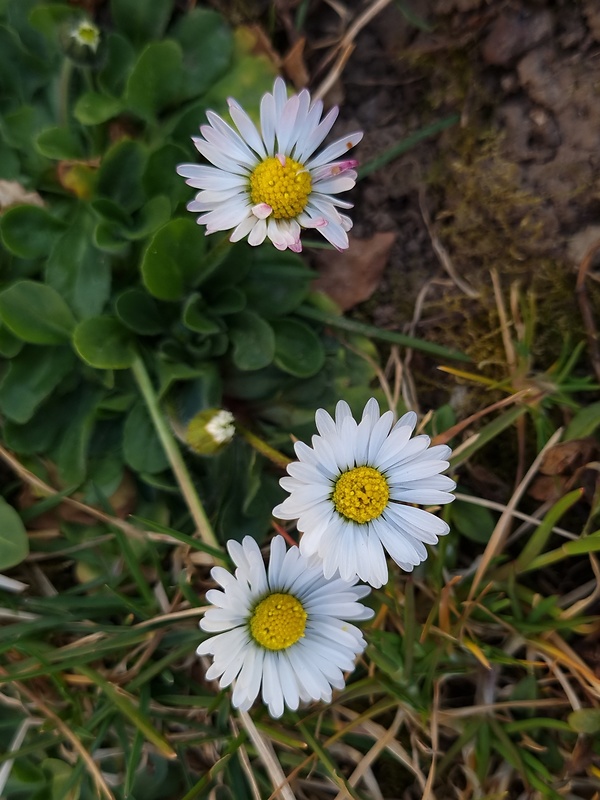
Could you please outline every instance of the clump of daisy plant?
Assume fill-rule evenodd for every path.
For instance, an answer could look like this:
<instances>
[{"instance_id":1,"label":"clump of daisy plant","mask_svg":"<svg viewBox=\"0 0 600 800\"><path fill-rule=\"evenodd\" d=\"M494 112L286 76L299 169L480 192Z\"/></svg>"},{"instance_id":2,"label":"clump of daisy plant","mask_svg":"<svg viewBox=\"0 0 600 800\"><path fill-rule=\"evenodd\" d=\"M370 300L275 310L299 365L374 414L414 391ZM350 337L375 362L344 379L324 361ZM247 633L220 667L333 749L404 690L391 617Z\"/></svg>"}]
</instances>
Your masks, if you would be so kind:
<instances>
[{"instance_id":1,"label":"clump of daisy plant","mask_svg":"<svg viewBox=\"0 0 600 800\"><path fill-rule=\"evenodd\" d=\"M366 403L360 423L355 422L347 402L338 401L334 420L323 408L316 411L316 424L319 434L312 437L312 447L297 441L294 449L299 460L288 465L288 477L281 478L280 484L291 495L273 510L274 517L285 520L297 520L297 529L303 533L299 550L306 556L318 555L322 560L325 577L331 577L337 570L345 581L358 577L377 588L386 583L388 578L386 551L403 570L410 571L427 557L426 544L436 544L439 536L449 533L448 524L433 514L412 504L437 505L452 502L455 482L441 473L448 468L451 451L447 445L431 446L427 435L412 436L417 420L415 412L408 412L394 424L392 411L380 415L378 402L372 398Z\"/></svg>"},{"instance_id":2,"label":"clump of daisy plant","mask_svg":"<svg viewBox=\"0 0 600 800\"><path fill-rule=\"evenodd\" d=\"M356 656L364 651L366 643L360 630L349 622L369 619L374 613L358 601L369 593L369 587L344 581L337 576L325 578L320 563L301 554L296 545L287 550L282 536L275 536L271 543L268 570L265 566L258 544L248 535L241 543L231 540L227 544L228 551L237 568L234 575L222 567L214 567L210 574L223 590L209 590L205 597L211 605L200 622L201 629L215 635L202 642L196 651L200 655L212 654L213 662L206 673L207 680L218 679L221 688L234 684L232 702L235 707L248 711L260 691L272 717L281 717L285 706L295 711L301 702L314 700L331 701L333 689L341 689L345 686L344 672L353 670Z\"/></svg>"},{"instance_id":3,"label":"clump of daisy plant","mask_svg":"<svg viewBox=\"0 0 600 800\"><path fill-rule=\"evenodd\" d=\"M187 208L200 215L197 223L206 225L206 233L231 230L230 241L235 242L246 237L251 245L259 245L267 238L280 250L302 251L300 236L302 228L315 228L339 251L349 247L347 232L353 226L350 218L337 209L349 209L353 205L334 196L354 187L356 179L355 160L346 158L346 153L362 139L362 132L354 132L332 143L319 153L315 153L331 129L338 115L338 107L333 107L322 120L323 103L319 100L313 102L307 89L288 98L284 81L277 77L272 93L264 94L260 107L260 131L236 100L229 99L229 112L237 131L213 111L207 111L208 124L200 127L201 136L193 139L196 147L212 166L183 164L177 170L190 186L201 190Z\"/></svg>"}]
</instances>

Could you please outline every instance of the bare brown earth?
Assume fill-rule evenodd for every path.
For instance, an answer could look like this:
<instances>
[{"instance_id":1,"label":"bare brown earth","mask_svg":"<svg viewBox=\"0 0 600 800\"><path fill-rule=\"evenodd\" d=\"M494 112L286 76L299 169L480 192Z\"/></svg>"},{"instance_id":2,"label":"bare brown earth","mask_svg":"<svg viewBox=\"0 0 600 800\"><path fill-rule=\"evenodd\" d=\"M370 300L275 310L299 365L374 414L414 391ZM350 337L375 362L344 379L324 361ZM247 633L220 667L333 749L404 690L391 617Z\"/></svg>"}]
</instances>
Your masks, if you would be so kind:
<instances>
[{"instance_id":1,"label":"bare brown earth","mask_svg":"<svg viewBox=\"0 0 600 800\"><path fill-rule=\"evenodd\" d=\"M587 250L600 240L600 6L597 0L489 0L409 0L388 3L352 40L353 49L325 101L341 103L339 130L363 129L366 136L357 150L362 165L385 153L407 137L455 113L457 122L362 179L354 193L354 230L359 254L316 254L326 287L359 318L390 329L407 330L413 317L415 333L466 350L476 361L497 360L493 350L501 346L489 333L496 316L490 274L495 269L505 293L516 280L534 291L538 319L544 329L539 338L539 351L555 350L561 341L586 337L586 325L575 296L577 270ZM307 62L312 87L327 78L349 27L370 5L321 2L309 8ZM592 259L584 285L592 313L597 312L598 295Z\"/></svg>"}]
</instances>

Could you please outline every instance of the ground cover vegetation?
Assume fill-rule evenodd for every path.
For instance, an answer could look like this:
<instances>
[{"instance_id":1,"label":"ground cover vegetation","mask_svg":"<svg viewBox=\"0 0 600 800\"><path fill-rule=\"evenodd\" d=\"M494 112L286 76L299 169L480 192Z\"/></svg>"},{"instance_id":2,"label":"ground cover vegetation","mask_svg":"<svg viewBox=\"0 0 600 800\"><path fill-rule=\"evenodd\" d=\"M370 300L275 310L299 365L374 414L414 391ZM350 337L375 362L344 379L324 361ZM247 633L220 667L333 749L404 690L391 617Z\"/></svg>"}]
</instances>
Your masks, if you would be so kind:
<instances>
[{"instance_id":1,"label":"ground cover vegetation","mask_svg":"<svg viewBox=\"0 0 600 800\"><path fill-rule=\"evenodd\" d=\"M460 107L359 166L337 146L360 141L350 128L317 142L318 99L278 80L272 45L234 9L168 0L74 3L0 0L0 476L0 795L7 800L191 800L195 798L428 798L599 798L600 790L598 427L600 423L593 316L584 285L594 263L592 246L568 289L582 299L569 341L548 333L538 298L520 278L491 269L485 320L461 338L455 324L426 337L373 324L368 308L353 318L315 287L316 266L324 254L352 253L351 225L361 226L360 204L349 213L337 196L368 175L372 182L417 142L458 124ZM484 211L475 236L468 213L462 219L473 261L486 249L478 242L508 240L512 215L486 239ZM466 319L478 293L453 274L455 306ZM484 185L452 166L475 196L508 184L491 169ZM378 3L361 8L343 43L347 48L379 11ZM308 31L309 3L279 12L298 33ZM404 2L397 5L405 25L426 30L428 24ZM255 12L274 40L278 10ZM436 163L428 180L437 189L448 175ZM285 200L267 181L284 170ZM447 244L452 245L452 220L444 221Z\"/></svg>"}]
</instances>

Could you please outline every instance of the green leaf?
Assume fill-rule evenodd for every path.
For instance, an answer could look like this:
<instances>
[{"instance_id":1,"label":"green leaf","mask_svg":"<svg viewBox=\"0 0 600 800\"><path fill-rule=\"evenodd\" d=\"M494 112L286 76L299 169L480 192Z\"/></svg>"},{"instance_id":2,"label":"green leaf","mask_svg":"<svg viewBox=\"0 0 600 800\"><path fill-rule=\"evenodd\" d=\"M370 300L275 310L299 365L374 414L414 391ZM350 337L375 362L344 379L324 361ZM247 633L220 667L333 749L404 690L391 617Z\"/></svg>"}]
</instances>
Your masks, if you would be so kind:
<instances>
[{"instance_id":1,"label":"green leaf","mask_svg":"<svg viewBox=\"0 0 600 800\"><path fill-rule=\"evenodd\" d=\"M32 259L46 256L65 227L64 223L56 219L43 208L32 205L19 205L6 211L2 216L0 222L0 230L3 242L9 251L22 258Z\"/></svg>"},{"instance_id":2,"label":"green leaf","mask_svg":"<svg viewBox=\"0 0 600 800\"><path fill-rule=\"evenodd\" d=\"M109 198L128 212L133 211L141 207L145 199L145 195L141 184L147 161L148 155L146 148L139 141L124 139L113 145L103 158L98 173L98 180L97 187L98 195Z\"/></svg>"},{"instance_id":3,"label":"green leaf","mask_svg":"<svg viewBox=\"0 0 600 800\"><path fill-rule=\"evenodd\" d=\"M31 455L35 453L47 453L54 445L55 441L63 436L66 428L71 423L71 414L72 396L55 393L47 401L40 405L33 417L23 424L17 424L8 419L4 420L3 431L4 439L7 447L23 455Z\"/></svg>"},{"instance_id":4,"label":"green leaf","mask_svg":"<svg viewBox=\"0 0 600 800\"><path fill-rule=\"evenodd\" d=\"M19 157L15 151L5 142L0 139L0 163L2 163L2 171L4 180L17 180L21 175L21 169Z\"/></svg>"},{"instance_id":5,"label":"green leaf","mask_svg":"<svg viewBox=\"0 0 600 800\"><path fill-rule=\"evenodd\" d=\"M182 320L185 326L193 331L207 335L217 333L223 329L217 320L207 313L207 305L200 294L194 293L187 300L183 309Z\"/></svg>"},{"instance_id":6,"label":"green leaf","mask_svg":"<svg viewBox=\"0 0 600 800\"><path fill-rule=\"evenodd\" d=\"M74 217L70 226L57 242L48 260L46 271L46 282L64 298L81 319L100 314L110 296L111 280L110 260L107 255L93 246L93 234L95 223L91 215L83 207Z\"/></svg>"},{"instance_id":7,"label":"green leaf","mask_svg":"<svg viewBox=\"0 0 600 800\"><path fill-rule=\"evenodd\" d=\"M582 708L574 711L569 714L567 720L572 729L579 733L592 734L596 734L600 732L600 709L594 708Z\"/></svg>"},{"instance_id":8,"label":"green leaf","mask_svg":"<svg viewBox=\"0 0 600 800\"><path fill-rule=\"evenodd\" d=\"M253 311L244 311L230 317L229 332L232 348L233 363L240 369L246 371L261 369L272 362L275 354L275 339L273 331L269 324Z\"/></svg>"},{"instance_id":9,"label":"green leaf","mask_svg":"<svg viewBox=\"0 0 600 800\"><path fill-rule=\"evenodd\" d=\"M129 329L141 335L155 335L163 331L165 327L165 322L161 316L161 310L156 302L147 292L140 288L134 287L125 290L115 298L115 310L118 317Z\"/></svg>"},{"instance_id":10,"label":"green leaf","mask_svg":"<svg viewBox=\"0 0 600 800\"><path fill-rule=\"evenodd\" d=\"M120 98L124 91L135 60L135 52L129 40L115 32L111 32L106 38L106 62L98 74L98 84L100 89L110 95Z\"/></svg>"},{"instance_id":11,"label":"green leaf","mask_svg":"<svg viewBox=\"0 0 600 800\"><path fill-rule=\"evenodd\" d=\"M157 232L149 243L143 256L141 268L144 283L149 292L159 299L172 301L180 299L188 287L198 283L203 273L202 264L205 252L205 236L199 226L189 217L173 219Z\"/></svg>"},{"instance_id":12,"label":"green leaf","mask_svg":"<svg viewBox=\"0 0 600 800\"><path fill-rule=\"evenodd\" d=\"M211 392L216 390L217 401L209 402L206 407L212 407L220 405L221 387L218 371L212 362L191 366L181 362L173 362L157 360L156 366L159 382L158 397L162 400L172 387L179 382L185 382L200 378L205 381Z\"/></svg>"},{"instance_id":13,"label":"green leaf","mask_svg":"<svg viewBox=\"0 0 600 800\"><path fill-rule=\"evenodd\" d=\"M160 39L165 30L171 14L173 4L172 0L111 0L111 15L118 29L126 35L133 42L137 44L146 42L153 39Z\"/></svg>"},{"instance_id":14,"label":"green leaf","mask_svg":"<svg viewBox=\"0 0 600 800\"><path fill-rule=\"evenodd\" d=\"M458 500L455 501L450 508L450 514L452 525L457 528L460 533L470 540L479 543L487 543L495 527L495 520L493 515L487 508Z\"/></svg>"},{"instance_id":15,"label":"green leaf","mask_svg":"<svg viewBox=\"0 0 600 800\"><path fill-rule=\"evenodd\" d=\"M93 237L93 242L96 247L104 252L114 254L122 254L126 253L130 246L129 242L122 237L122 227L118 224L106 222L100 222L95 229Z\"/></svg>"},{"instance_id":16,"label":"green leaf","mask_svg":"<svg viewBox=\"0 0 600 800\"><path fill-rule=\"evenodd\" d=\"M148 200L135 215L131 223L123 232L124 238L133 241L144 239L155 232L166 223L167 223L171 216L171 203L168 197L162 195L158 195Z\"/></svg>"},{"instance_id":17,"label":"green leaf","mask_svg":"<svg viewBox=\"0 0 600 800\"><path fill-rule=\"evenodd\" d=\"M35 141L35 147L40 154L51 159L64 160L74 160L83 158L84 154L81 142L78 136L70 129L58 127L52 127L44 130L38 135Z\"/></svg>"},{"instance_id":18,"label":"green leaf","mask_svg":"<svg viewBox=\"0 0 600 800\"><path fill-rule=\"evenodd\" d=\"M89 384L81 387L72 399L71 404L71 413L69 420L50 455L57 465L60 480L63 485L71 487L80 485L84 482L89 466L88 449L97 415L98 404L102 396L102 390Z\"/></svg>"},{"instance_id":19,"label":"green leaf","mask_svg":"<svg viewBox=\"0 0 600 800\"><path fill-rule=\"evenodd\" d=\"M254 250L247 256L252 265L241 287L247 298L248 306L266 318L287 315L298 307L306 297L315 273L305 267L300 257L287 251L279 252L270 247Z\"/></svg>"},{"instance_id":20,"label":"green leaf","mask_svg":"<svg viewBox=\"0 0 600 800\"><path fill-rule=\"evenodd\" d=\"M80 95L75 105L73 113L76 119L83 125L97 125L115 117L120 114L123 108L123 104L121 100L93 91L89 91Z\"/></svg>"},{"instance_id":21,"label":"green leaf","mask_svg":"<svg viewBox=\"0 0 600 800\"><path fill-rule=\"evenodd\" d=\"M9 329L4 326L0 326L0 356L11 359L23 348L23 341L16 337Z\"/></svg>"},{"instance_id":22,"label":"green leaf","mask_svg":"<svg viewBox=\"0 0 600 800\"><path fill-rule=\"evenodd\" d=\"M27 556L29 552L29 544L26 530L20 517L14 508L7 503L4 499L0 497L0 570L5 570L22 562Z\"/></svg>"},{"instance_id":23,"label":"green leaf","mask_svg":"<svg viewBox=\"0 0 600 800\"><path fill-rule=\"evenodd\" d=\"M579 410L571 420L567 427L563 437L563 441L584 438L593 434L600 425L600 402L595 402Z\"/></svg>"},{"instance_id":24,"label":"green leaf","mask_svg":"<svg viewBox=\"0 0 600 800\"><path fill-rule=\"evenodd\" d=\"M225 286L211 295L209 303L210 309L213 313L220 315L227 315L241 311L246 307L246 296L241 290L234 286Z\"/></svg>"},{"instance_id":25,"label":"green leaf","mask_svg":"<svg viewBox=\"0 0 600 800\"><path fill-rule=\"evenodd\" d=\"M28 152L32 151L31 143L35 136L52 122L46 109L37 104L35 106L23 105L15 111L4 114L0 120L0 124L4 139L10 146L18 150ZM44 161L37 156L38 163Z\"/></svg>"},{"instance_id":26,"label":"green leaf","mask_svg":"<svg viewBox=\"0 0 600 800\"><path fill-rule=\"evenodd\" d=\"M173 211L179 203L189 198L189 190L184 181L176 172L177 165L189 160L189 154L181 147L172 143L167 143L150 154L143 178L143 187L148 197L160 194L166 195L170 198Z\"/></svg>"},{"instance_id":27,"label":"green leaf","mask_svg":"<svg viewBox=\"0 0 600 800\"><path fill-rule=\"evenodd\" d=\"M134 471L142 473L146 472L151 474L161 472L167 468L169 464L161 444L156 434L154 426L144 404L139 401L131 410L125 422L123 434L123 454L126 462Z\"/></svg>"},{"instance_id":28,"label":"green leaf","mask_svg":"<svg viewBox=\"0 0 600 800\"><path fill-rule=\"evenodd\" d=\"M27 346L14 358L10 361L0 384L0 409L6 417L18 423L25 423L31 418L40 404L51 394L73 367L73 354L68 348L46 348Z\"/></svg>"},{"instance_id":29,"label":"green leaf","mask_svg":"<svg viewBox=\"0 0 600 800\"><path fill-rule=\"evenodd\" d=\"M0 25L0 74L2 78L3 96L11 97L21 104L25 103L37 89L46 84L48 79L48 63L42 58L37 58L25 50L16 32L7 26Z\"/></svg>"},{"instance_id":30,"label":"green leaf","mask_svg":"<svg viewBox=\"0 0 600 800\"><path fill-rule=\"evenodd\" d=\"M101 369L123 369L131 366L135 357L135 353L131 336L127 330L117 319L106 316L95 316L87 319L77 325L73 337L73 344L79 356L87 363L94 367Z\"/></svg>"},{"instance_id":31,"label":"green leaf","mask_svg":"<svg viewBox=\"0 0 600 800\"><path fill-rule=\"evenodd\" d=\"M201 8L196 8L179 19L171 29L170 34L182 47L184 72L180 92L180 99L188 99L198 97L208 90L226 71L231 59L233 47L232 35L222 16L213 10Z\"/></svg>"},{"instance_id":32,"label":"green leaf","mask_svg":"<svg viewBox=\"0 0 600 800\"><path fill-rule=\"evenodd\" d=\"M24 341L34 344L43 344L47 345L60 344L68 340L75 324L73 315L64 300L52 287L29 280L25 280L15 283L0 293L0 316L5 325L16 335Z\"/></svg>"},{"instance_id":33,"label":"green leaf","mask_svg":"<svg viewBox=\"0 0 600 800\"><path fill-rule=\"evenodd\" d=\"M80 789L78 785L73 786L73 767L61 759L46 758L41 762L43 770L50 775L49 781L50 795L49 800L79 800L80 794Z\"/></svg>"},{"instance_id":34,"label":"green leaf","mask_svg":"<svg viewBox=\"0 0 600 800\"><path fill-rule=\"evenodd\" d=\"M263 55L254 55L258 48L257 36L248 27L244 28L240 27L235 31L232 62L223 77L214 83L206 93L205 98L209 108L213 108L217 113L226 112L227 108L226 98L233 97L247 109L254 109L258 111L262 97L266 91L271 91L276 72L273 62Z\"/></svg>"},{"instance_id":35,"label":"green leaf","mask_svg":"<svg viewBox=\"0 0 600 800\"><path fill-rule=\"evenodd\" d=\"M183 74L181 49L177 43L170 40L149 44L141 54L129 78L126 91L126 102L129 109L148 122L154 121L159 112L176 101L179 94Z\"/></svg>"},{"instance_id":36,"label":"green leaf","mask_svg":"<svg viewBox=\"0 0 600 800\"><path fill-rule=\"evenodd\" d=\"M325 353L323 345L318 336L304 323L290 319L276 320L270 321L275 335L275 363L279 368L292 375L302 378L310 377L318 372L323 366L325 359Z\"/></svg>"}]
</instances>

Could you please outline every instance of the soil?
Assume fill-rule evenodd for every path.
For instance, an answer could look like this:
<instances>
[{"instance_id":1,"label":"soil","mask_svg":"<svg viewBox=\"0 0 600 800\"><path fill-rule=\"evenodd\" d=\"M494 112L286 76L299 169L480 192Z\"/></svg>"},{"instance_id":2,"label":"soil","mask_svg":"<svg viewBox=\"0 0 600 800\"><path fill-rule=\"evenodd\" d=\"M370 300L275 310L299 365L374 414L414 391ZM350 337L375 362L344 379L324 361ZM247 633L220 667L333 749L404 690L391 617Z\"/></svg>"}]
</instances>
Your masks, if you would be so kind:
<instances>
[{"instance_id":1,"label":"soil","mask_svg":"<svg viewBox=\"0 0 600 800\"><path fill-rule=\"evenodd\" d=\"M419 143L361 180L354 191L354 240L361 240L362 254L352 263L348 254L316 253L313 257L326 277L338 265L355 272L356 297L347 296L348 284L353 280L340 281L334 272L333 283L346 283L346 296L340 299L351 315L388 329L410 331L469 353L477 363L500 364L504 359L491 273L496 272L505 295L512 291L524 298L526 289L532 291L541 330L530 347L544 370L544 357L556 356L565 340L572 344L595 333L585 324L575 294L577 271L586 251L600 240L600 3L597 0L403 0L389 3L352 40L354 48L325 102L341 104L337 134L361 128L366 135L357 149L361 165L388 152L409 136L450 117L447 129ZM335 44L370 4L353 4L350 8L332 0L309 9L307 62L312 88L327 77L336 54ZM599 299L592 260L584 289L592 316ZM518 329L519 316L513 303L513 321ZM581 369L592 371L592 357Z\"/></svg>"}]
</instances>

